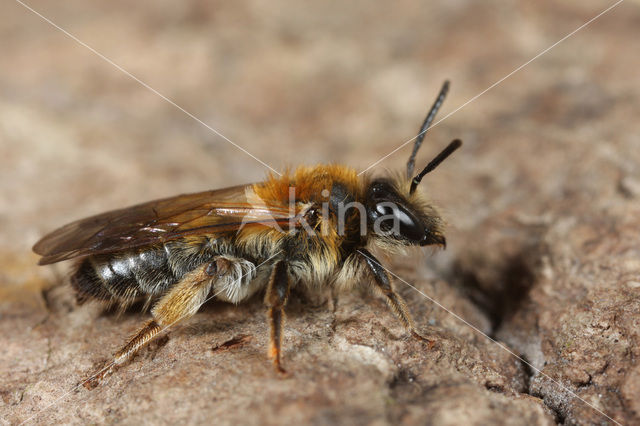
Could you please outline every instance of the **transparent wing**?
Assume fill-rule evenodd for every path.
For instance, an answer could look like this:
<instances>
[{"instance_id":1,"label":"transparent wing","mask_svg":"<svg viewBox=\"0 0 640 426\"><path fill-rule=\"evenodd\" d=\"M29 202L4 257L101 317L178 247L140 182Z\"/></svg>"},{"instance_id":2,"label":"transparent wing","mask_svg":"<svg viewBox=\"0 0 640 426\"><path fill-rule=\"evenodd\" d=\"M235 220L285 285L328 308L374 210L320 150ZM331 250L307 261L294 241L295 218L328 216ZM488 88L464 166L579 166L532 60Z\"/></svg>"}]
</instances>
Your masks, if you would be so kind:
<instances>
[{"instance_id":1,"label":"transparent wing","mask_svg":"<svg viewBox=\"0 0 640 426\"><path fill-rule=\"evenodd\" d=\"M161 243L190 235L232 233L245 226L270 226L277 225L283 229L289 229L295 218L286 205L268 205L262 201L250 200L251 185L183 195L152 201L122 209L111 211L70 223L48 234L34 245L33 251L44 257L38 263L42 265L83 256L108 253L131 248Z\"/></svg>"}]
</instances>

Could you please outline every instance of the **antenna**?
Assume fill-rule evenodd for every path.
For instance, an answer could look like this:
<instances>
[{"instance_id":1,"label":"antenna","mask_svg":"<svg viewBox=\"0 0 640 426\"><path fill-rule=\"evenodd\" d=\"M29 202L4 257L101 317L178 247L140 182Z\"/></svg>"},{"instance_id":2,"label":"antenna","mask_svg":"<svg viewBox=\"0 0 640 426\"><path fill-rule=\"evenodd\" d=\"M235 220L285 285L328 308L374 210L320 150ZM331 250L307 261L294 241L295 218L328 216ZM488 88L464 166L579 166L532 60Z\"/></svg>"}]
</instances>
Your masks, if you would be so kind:
<instances>
[{"instance_id":1,"label":"antenna","mask_svg":"<svg viewBox=\"0 0 640 426\"><path fill-rule=\"evenodd\" d=\"M456 150L461 147L462 143L460 139L455 139L442 151L417 175L412 179L410 190L410 194L414 194L415 190L420 183L423 177L428 173L432 171L449 156Z\"/></svg>"},{"instance_id":2,"label":"antenna","mask_svg":"<svg viewBox=\"0 0 640 426\"><path fill-rule=\"evenodd\" d=\"M443 85L435 101L425 119L416 138L416 140L410 157L407 163L407 178L409 179L413 175L416 155L422 144L426 133L440 108L449 90L449 82L447 79L443 84Z\"/></svg>"}]
</instances>

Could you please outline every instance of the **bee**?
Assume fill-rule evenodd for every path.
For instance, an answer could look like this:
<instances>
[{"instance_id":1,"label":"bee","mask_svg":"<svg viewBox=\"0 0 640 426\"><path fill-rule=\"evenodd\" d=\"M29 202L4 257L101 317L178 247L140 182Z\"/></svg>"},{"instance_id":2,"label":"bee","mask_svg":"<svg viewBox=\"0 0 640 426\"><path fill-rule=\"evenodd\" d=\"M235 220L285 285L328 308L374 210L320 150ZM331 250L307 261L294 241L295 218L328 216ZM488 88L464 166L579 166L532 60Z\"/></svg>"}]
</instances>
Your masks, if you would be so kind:
<instances>
[{"instance_id":1,"label":"bee","mask_svg":"<svg viewBox=\"0 0 640 426\"><path fill-rule=\"evenodd\" d=\"M298 286L350 289L366 282L382 295L393 312L412 336L432 345L431 341L420 334L404 301L394 289L389 274L369 249L396 252L414 246L446 246L443 218L419 189L420 181L462 144L455 139L419 173L413 177L415 159L425 135L448 91L449 83L445 82L421 127L407 165L406 175L375 177L359 174L352 168L340 165L302 166L278 176L271 174L262 182L156 200L72 222L43 237L32 249L41 256L40 266L71 259L78 260L70 279L79 304L92 300L114 303L124 309L143 300L145 308L151 307L151 319L111 359L104 368L83 383L88 388L94 387L118 366L124 363L166 328L195 314L207 299L212 298L237 304L263 291L270 331L270 356L276 371L284 372L281 361L284 310L292 288Z\"/></svg>"}]
</instances>

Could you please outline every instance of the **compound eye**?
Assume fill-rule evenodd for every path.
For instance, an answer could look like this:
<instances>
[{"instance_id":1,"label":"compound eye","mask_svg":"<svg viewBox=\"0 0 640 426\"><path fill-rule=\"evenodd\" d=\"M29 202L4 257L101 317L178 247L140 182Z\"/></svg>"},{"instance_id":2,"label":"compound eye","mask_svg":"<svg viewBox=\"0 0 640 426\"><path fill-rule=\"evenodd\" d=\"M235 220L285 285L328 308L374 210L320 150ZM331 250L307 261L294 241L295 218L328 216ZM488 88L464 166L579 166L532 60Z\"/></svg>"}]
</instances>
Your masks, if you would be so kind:
<instances>
[{"instance_id":1,"label":"compound eye","mask_svg":"<svg viewBox=\"0 0 640 426\"><path fill-rule=\"evenodd\" d=\"M409 211L403 207L397 204L389 202L376 203L376 212L378 217L385 216L381 224L381 228L388 232L397 232L402 238L417 242L421 241L424 237L424 227L418 219Z\"/></svg>"}]
</instances>

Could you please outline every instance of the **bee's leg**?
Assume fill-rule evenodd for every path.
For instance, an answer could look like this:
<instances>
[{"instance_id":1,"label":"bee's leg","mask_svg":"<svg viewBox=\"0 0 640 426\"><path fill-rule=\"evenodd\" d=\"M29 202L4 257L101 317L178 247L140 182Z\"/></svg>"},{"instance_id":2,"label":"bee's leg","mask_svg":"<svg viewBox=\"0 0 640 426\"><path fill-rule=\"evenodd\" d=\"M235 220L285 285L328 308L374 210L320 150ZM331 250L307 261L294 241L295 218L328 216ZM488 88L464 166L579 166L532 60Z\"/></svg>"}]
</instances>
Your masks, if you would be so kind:
<instances>
[{"instance_id":1,"label":"bee's leg","mask_svg":"<svg viewBox=\"0 0 640 426\"><path fill-rule=\"evenodd\" d=\"M205 301L213 283L218 276L216 261L204 265L185 275L182 280L171 288L159 301L152 310L153 320L149 321L127 344L115 354L113 359L106 366L93 376L81 383L87 388L91 389L98 385L100 381L108 375L118 366L132 358L138 351L149 343L157 334L181 320L188 318L195 314Z\"/></svg>"},{"instance_id":2,"label":"bee's leg","mask_svg":"<svg viewBox=\"0 0 640 426\"><path fill-rule=\"evenodd\" d=\"M268 316L270 324L270 347L269 354L273 361L275 369L282 374L286 371L281 367L280 357L282 338L282 327L284 316L284 307L287 301L290 291L290 283L288 275L287 266L285 262L281 261L274 265L268 285L265 297L265 303L268 308Z\"/></svg>"},{"instance_id":3,"label":"bee's leg","mask_svg":"<svg viewBox=\"0 0 640 426\"><path fill-rule=\"evenodd\" d=\"M426 342L431 349L435 342L423 336L417 331L413 319L405 302L401 296L394 291L388 274L377 259L366 249L360 249L359 251L365 261L368 268L373 276L376 289L382 293L385 297L386 302L393 312L400 320L413 337Z\"/></svg>"}]
</instances>

